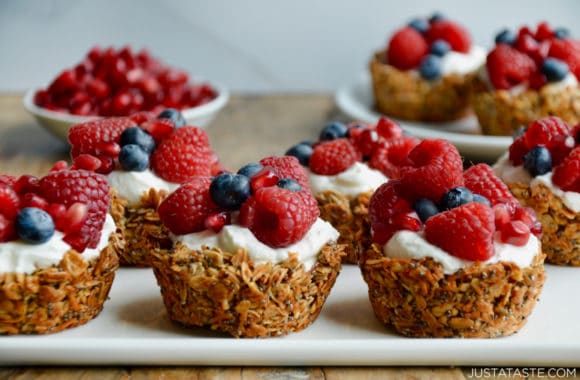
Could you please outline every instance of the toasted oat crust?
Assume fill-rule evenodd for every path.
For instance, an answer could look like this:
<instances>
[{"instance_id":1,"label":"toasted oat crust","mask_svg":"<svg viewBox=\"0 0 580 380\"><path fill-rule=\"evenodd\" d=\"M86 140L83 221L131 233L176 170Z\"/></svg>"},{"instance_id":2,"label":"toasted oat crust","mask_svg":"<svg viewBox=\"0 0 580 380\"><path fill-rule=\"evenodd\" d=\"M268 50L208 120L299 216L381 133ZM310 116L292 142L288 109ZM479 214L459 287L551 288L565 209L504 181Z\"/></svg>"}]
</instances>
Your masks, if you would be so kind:
<instances>
[{"instance_id":1,"label":"toasted oat crust","mask_svg":"<svg viewBox=\"0 0 580 380\"><path fill-rule=\"evenodd\" d=\"M346 254L343 258L343 263L356 264L358 255L370 246L371 241L370 234L370 223L368 217L368 208L373 191L364 192L354 196L348 196L340 192L333 190L329 190L321 193L316 196L320 212L320 217L324 220L332 224L334 228L338 230L340 234L338 241L339 244L344 244Z\"/></svg>"},{"instance_id":2,"label":"toasted oat crust","mask_svg":"<svg viewBox=\"0 0 580 380\"><path fill-rule=\"evenodd\" d=\"M371 248L364 253L359 263L364 278L369 288L369 298L376 316L384 324L392 327L402 335L414 337L453 337L490 338L510 335L516 333L524 324L531 313L542 290L545 279L543 262L544 256L541 252L536 255L531 267L521 269L513 263L503 262L485 265L478 263L450 275L443 274L442 266L431 258L415 259L393 259L384 257L379 246L374 243Z\"/></svg>"},{"instance_id":3,"label":"toasted oat crust","mask_svg":"<svg viewBox=\"0 0 580 380\"><path fill-rule=\"evenodd\" d=\"M144 193L141 199L141 202L133 206L128 206L128 201L117 195L112 198L111 213L119 230L125 241L125 247L120 253L120 265L143 266L149 266L150 252L157 247L166 246L170 246L171 242L168 237L168 231L162 224L156 209L168 195L166 191L162 190L161 191L151 188L149 191Z\"/></svg>"},{"instance_id":4,"label":"toasted oat crust","mask_svg":"<svg viewBox=\"0 0 580 380\"><path fill-rule=\"evenodd\" d=\"M304 264L292 253L287 260L278 264L271 263L256 265L250 260L245 250L241 249L234 253L224 252L216 248L206 248L202 251L192 250L178 242L173 250L158 250L153 253L151 262L170 319L184 326L201 326L224 332L236 337L264 337L279 336L304 329L316 319L341 269L341 256L345 254L340 244L328 244L319 252L318 262L308 271L304 271Z\"/></svg>"},{"instance_id":5,"label":"toasted oat crust","mask_svg":"<svg viewBox=\"0 0 580 380\"><path fill-rule=\"evenodd\" d=\"M382 61L384 50L374 54L370 63L370 71L374 96L377 109L382 113L388 116L408 120L438 122L456 120L466 116L471 113L470 106L470 96L471 82L475 76L475 72L466 75L452 74L435 81L428 81L410 71L402 71Z\"/></svg>"},{"instance_id":6,"label":"toasted oat crust","mask_svg":"<svg viewBox=\"0 0 580 380\"><path fill-rule=\"evenodd\" d=\"M103 249L98 257L89 262L83 261L81 254L73 250L67 251L58 265L38 270L31 274L19 273L0 273L0 334L44 334L53 333L84 324L94 318L100 313L107 298L119 263L117 254L122 248L122 241L118 233L113 233L107 247Z\"/></svg>"},{"instance_id":7,"label":"toasted oat crust","mask_svg":"<svg viewBox=\"0 0 580 380\"><path fill-rule=\"evenodd\" d=\"M477 77L472 81L472 107L477 117L483 134L488 135L504 135L511 136L523 126L526 126L535 120L550 116L556 116L573 125L580 122L580 88L567 87L562 89L550 86L544 86L539 91L527 90L515 95L510 94L507 90L490 91L487 85L481 78Z\"/></svg>"},{"instance_id":8,"label":"toasted oat crust","mask_svg":"<svg viewBox=\"0 0 580 380\"><path fill-rule=\"evenodd\" d=\"M544 253L546 254L546 262L557 265L580 266L580 214L573 212L563 204L561 199L553 194L550 189L542 184L532 187L519 183L507 183L510 190L519 201L524 205L533 208L536 212L539 220L542 224L543 231L541 240Z\"/></svg>"}]
</instances>

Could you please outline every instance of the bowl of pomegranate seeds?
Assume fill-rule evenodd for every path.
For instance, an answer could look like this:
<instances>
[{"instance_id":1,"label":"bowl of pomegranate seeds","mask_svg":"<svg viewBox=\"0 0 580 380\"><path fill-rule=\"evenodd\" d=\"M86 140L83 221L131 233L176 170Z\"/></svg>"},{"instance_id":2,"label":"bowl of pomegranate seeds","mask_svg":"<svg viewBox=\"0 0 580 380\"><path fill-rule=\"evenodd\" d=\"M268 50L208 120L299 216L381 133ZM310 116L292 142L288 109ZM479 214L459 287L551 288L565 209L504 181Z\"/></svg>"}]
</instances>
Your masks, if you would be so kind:
<instances>
[{"instance_id":1,"label":"bowl of pomegranate seeds","mask_svg":"<svg viewBox=\"0 0 580 380\"><path fill-rule=\"evenodd\" d=\"M204 128L225 105L229 97L229 93L223 86L190 77L188 73L168 65L152 55L145 49L134 51L128 46L120 48L94 46L78 64L62 71L46 87L28 90L23 100L25 108L37 119L40 124L57 137L66 140L69 127L93 118L119 116L125 116L144 111L158 113L168 108L180 110L188 124Z\"/></svg>"}]
</instances>

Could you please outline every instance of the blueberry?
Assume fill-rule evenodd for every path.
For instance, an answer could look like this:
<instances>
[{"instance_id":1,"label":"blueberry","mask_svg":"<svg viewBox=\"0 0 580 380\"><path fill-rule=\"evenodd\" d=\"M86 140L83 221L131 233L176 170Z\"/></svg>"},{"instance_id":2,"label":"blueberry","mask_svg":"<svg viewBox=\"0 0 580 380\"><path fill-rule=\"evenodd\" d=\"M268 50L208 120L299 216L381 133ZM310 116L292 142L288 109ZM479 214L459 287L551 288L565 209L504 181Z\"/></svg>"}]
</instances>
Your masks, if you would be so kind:
<instances>
[{"instance_id":1,"label":"blueberry","mask_svg":"<svg viewBox=\"0 0 580 380\"><path fill-rule=\"evenodd\" d=\"M567 64L559 59L553 58L546 58L543 63L541 69L542 73L546 76L546 79L550 82L556 82L561 80L565 78L569 72L569 68Z\"/></svg>"},{"instance_id":2,"label":"blueberry","mask_svg":"<svg viewBox=\"0 0 580 380\"><path fill-rule=\"evenodd\" d=\"M142 129L138 127L129 127L122 132L120 139L120 145L123 146L131 144L137 145L150 155L156 147L155 142L153 138L149 133Z\"/></svg>"},{"instance_id":3,"label":"blueberry","mask_svg":"<svg viewBox=\"0 0 580 380\"><path fill-rule=\"evenodd\" d=\"M549 151L546 147L542 146L536 146L529 151L524 157L524 168L534 177L538 175L542 175L547 173L552 170L552 160L551 155Z\"/></svg>"},{"instance_id":4,"label":"blueberry","mask_svg":"<svg viewBox=\"0 0 580 380\"><path fill-rule=\"evenodd\" d=\"M299 144L295 145L290 148L286 151L285 155L289 156L293 156L297 158L301 165L308 166L310 157L313 153L313 149L311 145L304 144L303 142Z\"/></svg>"},{"instance_id":5,"label":"blueberry","mask_svg":"<svg viewBox=\"0 0 580 380\"><path fill-rule=\"evenodd\" d=\"M528 126L523 126L514 132L513 137L514 140L526 133Z\"/></svg>"},{"instance_id":6,"label":"blueberry","mask_svg":"<svg viewBox=\"0 0 580 380\"><path fill-rule=\"evenodd\" d=\"M559 27L560 28L556 28L554 32L554 38L561 39L565 39L570 38L571 34L569 30L567 28Z\"/></svg>"},{"instance_id":7,"label":"blueberry","mask_svg":"<svg viewBox=\"0 0 580 380\"><path fill-rule=\"evenodd\" d=\"M430 24L431 23L444 20L446 18L442 12L437 11L433 13L429 19Z\"/></svg>"},{"instance_id":8,"label":"blueberry","mask_svg":"<svg viewBox=\"0 0 580 380\"><path fill-rule=\"evenodd\" d=\"M250 163L245 165L238 170L237 174L245 176L248 178L250 178L255 174L264 168L262 164L256 163Z\"/></svg>"},{"instance_id":9,"label":"blueberry","mask_svg":"<svg viewBox=\"0 0 580 380\"><path fill-rule=\"evenodd\" d=\"M502 44L512 45L514 44L517 38L516 34L512 31L508 29L502 29L495 37L495 43L497 44L504 43Z\"/></svg>"},{"instance_id":10,"label":"blueberry","mask_svg":"<svg viewBox=\"0 0 580 380\"><path fill-rule=\"evenodd\" d=\"M244 175L228 173L222 173L215 177L210 184L210 196L215 203L221 207L228 210L234 210L239 209L242 204L250 195L250 179Z\"/></svg>"},{"instance_id":11,"label":"blueberry","mask_svg":"<svg viewBox=\"0 0 580 380\"><path fill-rule=\"evenodd\" d=\"M175 127L177 128L185 126L187 123L184 117L180 111L172 108L168 108L161 112L157 117L159 119L166 118L164 119L169 119L173 122Z\"/></svg>"},{"instance_id":12,"label":"blueberry","mask_svg":"<svg viewBox=\"0 0 580 380\"><path fill-rule=\"evenodd\" d=\"M460 206L464 204L469 203L473 201L473 193L468 189L464 187L459 186L451 189L446 192L443 196L440 203L443 210L449 210Z\"/></svg>"},{"instance_id":13,"label":"blueberry","mask_svg":"<svg viewBox=\"0 0 580 380\"><path fill-rule=\"evenodd\" d=\"M442 73L442 69L441 58L435 55L431 54L424 58L420 65L419 70L422 77L428 80L436 79L440 77Z\"/></svg>"},{"instance_id":14,"label":"blueberry","mask_svg":"<svg viewBox=\"0 0 580 380\"><path fill-rule=\"evenodd\" d=\"M429 199L425 198L420 198L413 204L413 208L416 212L422 222L425 223L427 219L437 214L440 210L434 202Z\"/></svg>"},{"instance_id":15,"label":"blueberry","mask_svg":"<svg viewBox=\"0 0 580 380\"><path fill-rule=\"evenodd\" d=\"M15 228L19 237L26 242L34 244L41 244L49 240L53 235L55 231L54 221L49 214L41 209L33 207L27 207L19 211L15 221Z\"/></svg>"},{"instance_id":16,"label":"blueberry","mask_svg":"<svg viewBox=\"0 0 580 380\"><path fill-rule=\"evenodd\" d=\"M473 202L484 204L490 207L492 206L491 203L488 198L479 194L473 194Z\"/></svg>"},{"instance_id":17,"label":"blueberry","mask_svg":"<svg viewBox=\"0 0 580 380\"><path fill-rule=\"evenodd\" d=\"M325 126L322 130L319 137L321 141L331 140L347 136L348 128L342 123L338 122L334 122Z\"/></svg>"},{"instance_id":18,"label":"blueberry","mask_svg":"<svg viewBox=\"0 0 580 380\"><path fill-rule=\"evenodd\" d=\"M437 56L443 56L452 50L450 44L446 41L441 39L437 39L439 40L434 41L431 46L430 49L430 53Z\"/></svg>"},{"instance_id":19,"label":"blueberry","mask_svg":"<svg viewBox=\"0 0 580 380\"><path fill-rule=\"evenodd\" d=\"M408 23L408 26L416 30L421 34L425 34L429 28L429 23L428 21L424 19L417 18L412 20Z\"/></svg>"},{"instance_id":20,"label":"blueberry","mask_svg":"<svg viewBox=\"0 0 580 380\"><path fill-rule=\"evenodd\" d=\"M119 163L124 170L129 171L136 171L140 172L146 170L149 165L149 155L138 145L134 144L130 144L122 147L118 157Z\"/></svg>"},{"instance_id":21,"label":"blueberry","mask_svg":"<svg viewBox=\"0 0 580 380\"><path fill-rule=\"evenodd\" d=\"M302 190L302 188L299 183L295 180L291 178L282 178L277 182L277 186L294 192L298 192Z\"/></svg>"}]
</instances>

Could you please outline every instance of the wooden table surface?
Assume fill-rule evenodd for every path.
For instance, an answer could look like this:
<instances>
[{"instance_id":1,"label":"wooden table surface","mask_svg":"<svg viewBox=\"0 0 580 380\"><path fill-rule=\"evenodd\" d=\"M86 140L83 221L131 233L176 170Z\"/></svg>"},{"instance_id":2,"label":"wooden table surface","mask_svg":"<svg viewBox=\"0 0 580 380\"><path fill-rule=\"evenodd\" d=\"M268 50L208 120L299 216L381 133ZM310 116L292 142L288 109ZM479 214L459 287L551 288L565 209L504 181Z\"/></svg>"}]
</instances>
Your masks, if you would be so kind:
<instances>
[{"instance_id":1,"label":"wooden table surface","mask_svg":"<svg viewBox=\"0 0 580 380\"><path fill-rule=\"evenodd\" d=\"M301 140L315 138L322 125L329 120L336 120L340 118L331 96L315 94L301 95L254 95L233 96L226 108L221 112L208 130L213 147L226 167L234 169L248 162L253 161L270 154L281 154L292 144ZM36 367L0 367L0 380L9 379L188 379L352 379L464 379L479 378L473 368L441 368L365 367L355 368L333 367L277 367L267 368L245 367ZM0 173L43 175L56 160L68 159L68 146L43 130L23 108L20 95L0 95ZM504 379L521 377L499 376Z\"/></svg>"}]
</instances>

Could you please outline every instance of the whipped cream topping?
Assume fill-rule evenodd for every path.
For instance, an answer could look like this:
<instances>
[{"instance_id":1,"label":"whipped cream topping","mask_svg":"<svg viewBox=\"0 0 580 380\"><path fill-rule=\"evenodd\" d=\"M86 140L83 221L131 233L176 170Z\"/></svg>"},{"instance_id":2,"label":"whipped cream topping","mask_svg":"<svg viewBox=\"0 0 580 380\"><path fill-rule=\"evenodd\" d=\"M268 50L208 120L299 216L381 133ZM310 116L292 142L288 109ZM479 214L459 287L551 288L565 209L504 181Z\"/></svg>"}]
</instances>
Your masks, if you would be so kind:
<instances>
[{"instance_id":1,"label":"whipped cream topping","mask_svg":"<svg viewBox=\"0 0 580 380\"><path fill-rule=\"evenodd\" d=\"M549 172L543 175L537 176L532 178L528 171L522 166L524 165L514 166L509 159L509 155L506 151L493 166L493 170L497 176L507 183L520 183L534 187L541 184L549 188L553 194L561 199L564 205L572 211L576 213L580 212L580 193L569 191L565 191L553 183L552 178L552 172Z\"/></svg>"},{"instance_id":2,"label":"whipped cream topping","mask_svg":"<svg viewBox=\"0 0 580 380\"><path fill-rule=\"evenodd\" d=\"M42 244L32 244L24 242L20 240L0 243L0 273L25 273L30 274L39 269L47 268L58 264L62 259L65 253L72 248L62 240L64 234L57 230L50 240ZM101 250L107 246L109 238L116 228L113 219L108 213L101 233L101 237L96 248L86 248L81 255L84 261L88 261L99 256Z\"/></svg>"},{"instance_id":3,"label":"whipped cream topping","mask_svg":"<svg viewBox=\"0 0 580 380\"><path fill-rule=\"evenodd\" d=\"M110 186L115 189L118 195L128 201L130 206L139 203L143 194L153 188L159 190L165 190L168 192L172 192L179 187L179 184L171 183L166 181L154 174L151 170L148 169L142 172L132 171L121 171L117 170L112 172L107 176L107 180Z\"/></svg>"},{"instance_id":4,"label":"whipped cream topping","mask_svg":"<svg viewBox=\"0 0 580 380\"><path fill-rule=\"evenodd\" d=\"M443 270L445 274L452 274L473 264L474 262L456 257L437 247L428 242L421 233L405 230L401 230L394 234L391 238L383 247L383 251L386 256L391 258L412 259L420 259L426 257L431 257L443 266ZM529 267L535 257L540 251L540 242L534 235L530 234L528 241L524 246L516 246L500 242L497 236L494 242L495 254L489 259L481 263L485 264L490 264L500 262L513 262L521 268Z\"/></svg>"},{"instance_id":5,"label":"whipped cream topping","mask_svg":"<svg viewBox=\"0 0 580 380\"><path fill-rule=\"evenodd\" d=\"M296 253L305 266L307 271L316 263L319 251L328 243L338 239L339 233L331 224L318 218L304 237L298 242L283 248L272 248L259 241L248 228L233 224L224 226L218 234L209 230L183 235L172 235L173 242L180 241L192 250L200 250L203 244L208 247L215 247L228 252L234 252L241 248L245 249L254 263L259 264L270 262L277 264L287 259L289 253Z\"/></svg>"},{"instance_id":6,"label":"whipped cream topping","mask_svg":"<svg viewBox=\"0 0 580 380\"><path fill-rule=\"evenodd\" d=\"M462 53L455 51L450 51L442 57L442 75L458 74L463 75L477 71L484 63L486 59L486 50L479 46L473 45L467 53Z\"/></svg>"},{"instance_id":7,"label":"whipped cream topping","mask_svg":"<svg viewBox=\"0 0 580 380\"><path fill-rule=\"evenodd\" d=\"M373 169L364 163L360 162L355 162L350 168L336 175L318 175L306 168L311 186L312 193L316 195L324 191L331 190L335 190L347 195L353 196L363 192L376 189L389 179L379 170Z\"/></svg>"}]
</instances>

